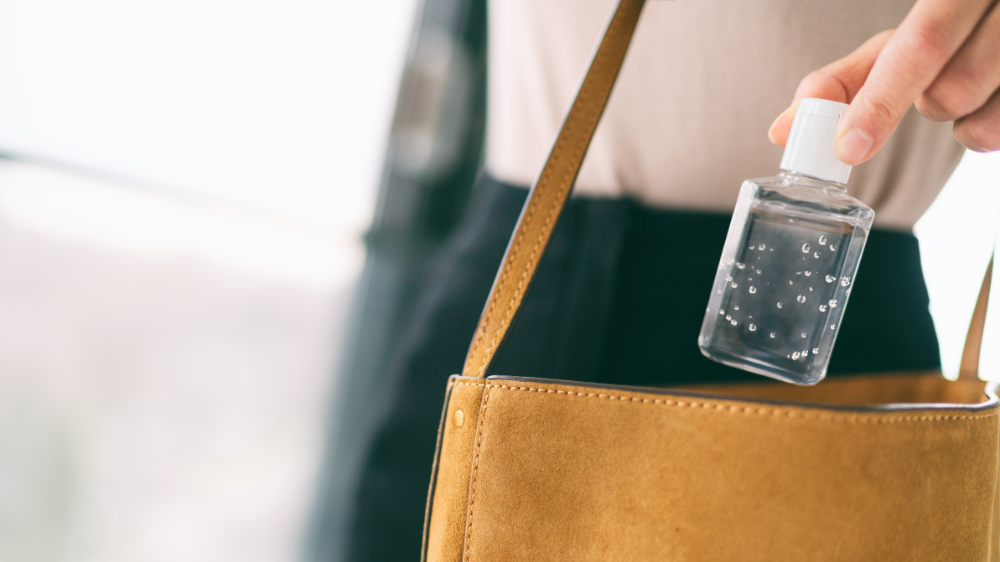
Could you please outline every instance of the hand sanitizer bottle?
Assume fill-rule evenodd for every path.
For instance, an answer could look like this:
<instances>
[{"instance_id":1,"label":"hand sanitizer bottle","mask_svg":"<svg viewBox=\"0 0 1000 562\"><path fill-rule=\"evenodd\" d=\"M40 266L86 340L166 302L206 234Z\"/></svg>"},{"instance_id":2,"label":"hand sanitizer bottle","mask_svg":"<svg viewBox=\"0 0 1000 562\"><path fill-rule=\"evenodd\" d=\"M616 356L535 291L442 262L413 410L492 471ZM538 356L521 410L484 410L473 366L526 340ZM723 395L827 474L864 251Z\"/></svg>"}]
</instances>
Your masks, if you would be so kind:
<instances>
[{"instance_id":1,"label":"hand sanitizer bottle","mask_svg":"<svg viewBox=\"0 0 1000 562\"><path fill-rule=\"evenodd\" d=\"M852 168L840 161L835 152L835 138L840 118L849 105L807 97L799 103L780 165L782 172L774 177L747 180L742 185L698 340L701 351L709 358L728 365L795 384L810 385L823 380L863 250L874 216L873 210L847 193L845 186Z\"/></svg>"}]
</instances>

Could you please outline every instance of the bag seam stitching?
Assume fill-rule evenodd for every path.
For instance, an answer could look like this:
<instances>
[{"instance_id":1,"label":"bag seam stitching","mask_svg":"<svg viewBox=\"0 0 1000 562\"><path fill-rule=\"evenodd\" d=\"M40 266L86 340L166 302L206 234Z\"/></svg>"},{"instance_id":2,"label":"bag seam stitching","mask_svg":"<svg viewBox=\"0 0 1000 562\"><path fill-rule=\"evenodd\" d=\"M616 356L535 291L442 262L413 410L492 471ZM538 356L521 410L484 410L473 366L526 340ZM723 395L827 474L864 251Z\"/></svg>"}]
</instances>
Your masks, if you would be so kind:
<instances>
[{"instance_id":1,"label":"bag seam stitching","mask_svg":"<svg viewBox=\"0 0 1000 562\"><path fill-rule=\"evenodd\" d=\"M476 481L477 477L480 454L479 454L485 423L485 419L491 388L497 385L492 385L487 382L482 385L485 386L478 424L478 433L473 453L473 466L470 487L468 512L466 522L465 547L463 557L463 561L467 562L471 556L471 544L474 506L475 502ZM473 385L477 383L457 383Z\"/></svg>"},{"instance_id":2,"label":"bag seam stitching","mask_svg":"<svg viewBox=\"0 0 1000 562\"><path fill-rule=\"evenodd\" d=\"M863 423L884 424L904 422L973 420L986 420L997 417L998 411L983 415L965 416L895 416L879 419L866 419L861 415L808 415L792 410L727 406L705 402L674 400L647 399L618 395L607 395L595 393L583 393L534 387L518 387L486 382L457 382L456 385L485 386L482 407L480 411L478 433L473 454L473 467L470 488L470 499L466 523L465 544L463 562L468 562L471 558L471 550L476 483L489 396L494 388L516 391L566 395L575 397L604 399L627 403L651 404L664 406L697 408L749 415L770 415L774 418L779 418L783 415L788 419L800 418L821 421L845 421L853 423Z\"/></svg>"},{"instance_id":3,"label":"bag seam stitching","mask_svg":"<svg viewBox=\"0 0 1000 562\"><path fill-rule=\"evenodd\" d=\"M595 393L582 393L571 391L548 389L537 387L521 387L493 384L488 384L489 388L550 394L560 394L577 397L603 399L627 403L649 404L682 408L693 408L746 415L766 416L788 419L803 419L830 422L840 422L864 424L888 424L910 422L979 420L996 417L1000 412L995 411L983 414L961 415L936 415L904 416L890 412L871 414L814 414L794 409L732 406L718 403L668 399L650 399L619 395L610 395ZM478 466L479 440L475 452L476 459L474 466ZM482 437L482 425L478 438ZM481 418L485 413L485 402ZM475 383L455 383L474 385ZM473 483L475 479L474 467Z\"/></svg>"}]
</instances>

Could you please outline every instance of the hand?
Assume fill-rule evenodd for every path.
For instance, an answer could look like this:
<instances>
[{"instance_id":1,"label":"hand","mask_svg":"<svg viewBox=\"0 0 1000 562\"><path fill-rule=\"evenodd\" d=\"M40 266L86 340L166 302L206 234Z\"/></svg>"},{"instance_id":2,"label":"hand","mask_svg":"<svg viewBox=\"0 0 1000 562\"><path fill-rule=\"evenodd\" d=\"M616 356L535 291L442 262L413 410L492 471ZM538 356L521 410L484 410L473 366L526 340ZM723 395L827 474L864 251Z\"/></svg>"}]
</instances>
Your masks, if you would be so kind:
<instances>
[{"instance_id":1,"label":"hand","mask_svg":"<svg viewBox=\"0 0 1000 562\"><path fill-rule=\"evenodd\" d=\"M857 165L871 158L884 144L912 104L928 119L941 122L954 121L953 132L959 142L975 152L1000 151L1000 5L993 0L918 0L899 27L874 36L849 55L806 76L800 83L791 106L776 119L768 133L771 141L784 147L798 102L805 97L822 98L852 104L840 122L836 147L839 158L846 164Z\"/></svg>"}]
</instances>

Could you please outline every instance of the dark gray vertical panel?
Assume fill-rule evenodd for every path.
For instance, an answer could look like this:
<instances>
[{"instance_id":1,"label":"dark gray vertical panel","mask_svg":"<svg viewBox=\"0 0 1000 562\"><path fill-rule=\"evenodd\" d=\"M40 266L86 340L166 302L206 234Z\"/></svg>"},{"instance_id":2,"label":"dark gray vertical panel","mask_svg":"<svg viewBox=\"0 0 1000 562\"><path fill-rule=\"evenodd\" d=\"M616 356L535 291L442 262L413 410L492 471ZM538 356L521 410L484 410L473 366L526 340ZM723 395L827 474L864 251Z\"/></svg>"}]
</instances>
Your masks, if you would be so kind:
<instances>
[{"instance_id":1,"label":"dark gray vertical panel","mask_svg":"<svg viewBox=\"0 0 1000 562\"><path fill-rule=\"evenodd\" d=\"M401 322L407 317L429 259L456 225L481 166L485 121L486 51L486 0L424 0L416 20L397 101L375 216L366 237L367 257L356 291L331 400L327 448L317 485L317 494L303 558L310 562L329 562L342 560L360 466L388 397L387 367L394 351Z\"/></svg>"}]
</instances>

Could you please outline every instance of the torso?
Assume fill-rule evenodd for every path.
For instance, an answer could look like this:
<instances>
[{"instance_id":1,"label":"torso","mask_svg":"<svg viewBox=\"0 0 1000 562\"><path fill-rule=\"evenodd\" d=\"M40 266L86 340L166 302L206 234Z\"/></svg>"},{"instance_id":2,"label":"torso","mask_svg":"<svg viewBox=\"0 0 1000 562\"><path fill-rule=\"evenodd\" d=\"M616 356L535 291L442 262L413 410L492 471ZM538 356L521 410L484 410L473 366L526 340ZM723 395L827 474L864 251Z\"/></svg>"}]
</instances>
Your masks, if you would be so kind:
<instances>
[{"instance_id":1,"label":"torso","mask_svg":"<svg viewBox=\"0 0 1000 562\"><path fill-rule=\"evenodd\" d=\"M913 2L909 0L878 2L859 0L824 2L809 0L671 0L647 2L619 79L580 173L574 194L597 197L631 197L651 207L732 212L742 179L776 175L782 149L768 142L768 125L790 102L798 82L805 75L849 53L872 35L900 24ZM614 4L614 0L497 0L490 3L487 168L497 179L529 186L538 174ZM907 231L928 208L959 161L963 149L952 137L950 124L932 123L911 110L883 150L871 161L855 168L848 184L849 192L876 209L876 226Z\"/></svg>"}]
</instances>

